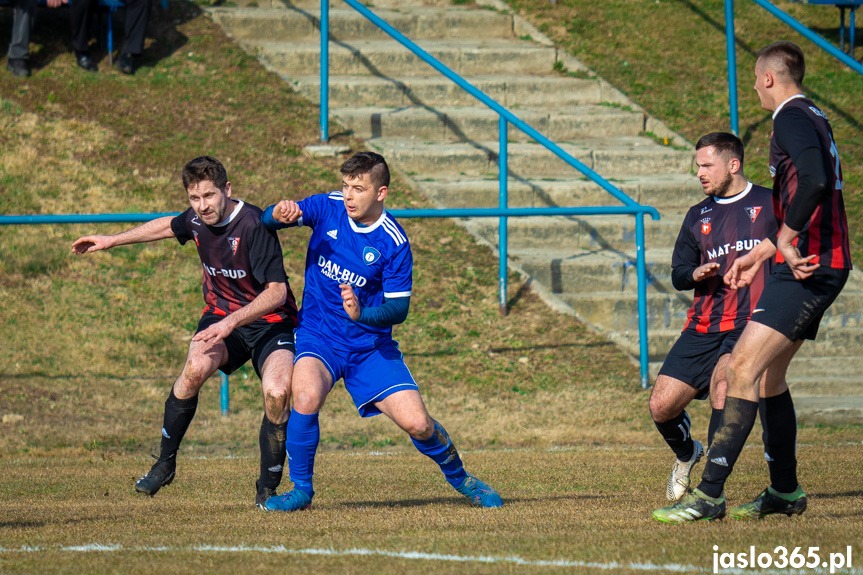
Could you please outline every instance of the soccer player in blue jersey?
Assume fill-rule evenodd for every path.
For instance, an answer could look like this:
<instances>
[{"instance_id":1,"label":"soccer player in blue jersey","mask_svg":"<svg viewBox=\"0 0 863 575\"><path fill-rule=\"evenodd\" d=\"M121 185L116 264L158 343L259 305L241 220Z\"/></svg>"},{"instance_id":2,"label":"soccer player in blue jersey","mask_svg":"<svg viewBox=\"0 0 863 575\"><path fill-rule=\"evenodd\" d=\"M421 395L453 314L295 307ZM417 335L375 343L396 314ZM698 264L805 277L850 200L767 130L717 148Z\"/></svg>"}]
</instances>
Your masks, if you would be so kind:
<instances>
[{"instance_id":1,"label":"soccer player in blue jersey","mask_svg":"<svg viewBox=\"0 0 863 575\"><path fill-rule=\"evenodd\" d=\"M692 438L690 419L684 408L694 399L705 399L709 393L712 411L708 432L708 446L712 441L724 407L726 386L725 371L732 350L754 309L770 271L770 265L765 265L748 288L734 290L724 284L722 277L738 257L742 257L767 237L775 234L778 229L772 206L772 190L748 182L743 174L744 146L738 137L730 133L714 132L701 137L696 145L697 176L707 197L689 209L681 228L672 257L672 283L677 290L695 290L694 300L681 334L669 352L660 370L650 397L649 408L656 427L677 458L667 483L666 494L669 500L676 501L684 496L689 486L691 470L705 452L702 444Z\"/></svg>"},{"instance_id":2,"label":"soccer player in blue jersey","mask_svg":"<svg viewBox=\"0 0 863 575\"><path fill-rule=\"evenodd\" d=\"M773 176L773 208L781 223L779 234L762 243L745 256L737 259L723 279L732 289L747 286L765 261L776 256L776 263L750 320L732 353L727 372L728 387L724 413L700 485L673 506L655 511L653 517L660 521L678 523L723 517L726 513L725 484L752 429L758 408L759 387L771 396L780 391L788 365L805 340L814 340L823 315L842 290L851 269L849 234L842 193L843 181L839 154L825 113L801 93L806 64L802 50L791 42L776 42L759 51L755 67L755 89L763 109L773 112L773 130L770 140L770 169ZM732 508L727 514L736 519L756 519L772 514L799 515L807 509L807 496L797 481L796 467L771 467L771 485L752 501ZM768 433L776 440L771 449L793 455L796 445L796 423L793 402L787 392L776 395L772 411L785 426Z\"/></svg>"},{"instance_id":3,"label":"soccer player in blue jersey","mask_svg":"<svg viewBox=\"0 0 863 575\"><path fill-rule=\"evenodd\" d=\"M165 404L159 456L148 473L136 482L136 491L152 496L175 480L176 457L183 438L196 412L199 392L205 381L218 370L229 374L250 360L262 383L264 413L259 434L261 457L259 478L256 484L255 505L262 510L268 498L274 495L281 480L285 456L285 435L294 353L293 330L296 324L297 309L284 269L281 246L275 233L262 227L260 208L231 197L231 186L222 163L208 155L187 162L183 169L182 178L190 207L177 217L165 216L118 234L107 236L85 236L73 242L73 253L84 254L124 245L175 238L181 245L193 240L203 267L202 289L206 306L190 344L184 369L174 383Z\"/></svg>"},{"instance_id":4,"label":"soccer player in blue jersey","mask_svg":"<svg viewBox=\"0 0 863 575\"><path fill-rule=\"evenodd\" d=\"M292 382L292 408L287 431L290 476L295 489L266 501L269 510L292 511L310 508L315 491L313 485L314 462L320 435L318 414L335 383L342 378L361 416L368 417L383 413L410 435L417 449L437 463L450 485L479 507L500 507L504 503L492 487L466 472L459 455L445 428L429 416L416 384L392 335L392 326L406 320L412 289L412 251L404 230L383 207L391 177L384 157L370 151L355 154L341 166L342 191L311 196L298 202L285 200L266 209L262 217L263 224L271 229L305 225L313 229L307 251L303 303L295 336L296 356Z\"/></svg>"}]
</instances>

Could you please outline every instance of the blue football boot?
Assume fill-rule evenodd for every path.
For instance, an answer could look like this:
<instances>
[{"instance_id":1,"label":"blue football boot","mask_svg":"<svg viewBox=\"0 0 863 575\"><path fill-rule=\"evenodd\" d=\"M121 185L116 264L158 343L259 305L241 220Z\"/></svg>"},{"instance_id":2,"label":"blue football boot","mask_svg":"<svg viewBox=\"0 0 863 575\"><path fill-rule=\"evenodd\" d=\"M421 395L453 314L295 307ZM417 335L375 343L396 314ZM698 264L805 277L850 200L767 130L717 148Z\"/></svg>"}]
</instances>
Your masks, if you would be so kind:
<instances>
[{"instance_id":1,"label":"blue football boot","mask_svg":"<svg viewBox=\"0 0 863 575\"><path fill-rule=\"evenodd\" d=\"M482 507L494 508L503 506L503 501L496 491L490 486L484 482L467 473L467 477L460 487L455 488L457 491L467 497L474 505Z\"/></svg>"}]
</instances>

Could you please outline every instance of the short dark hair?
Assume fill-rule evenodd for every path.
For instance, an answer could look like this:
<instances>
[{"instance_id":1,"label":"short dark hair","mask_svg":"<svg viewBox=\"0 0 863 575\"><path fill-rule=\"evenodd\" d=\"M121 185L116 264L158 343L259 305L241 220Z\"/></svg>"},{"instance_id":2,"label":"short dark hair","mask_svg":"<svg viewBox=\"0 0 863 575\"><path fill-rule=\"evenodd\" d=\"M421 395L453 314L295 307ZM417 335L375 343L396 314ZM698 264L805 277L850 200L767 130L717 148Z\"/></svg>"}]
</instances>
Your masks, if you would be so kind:
<instances>
[{"instance_id":1,"label":"short dark hair","mask_svg":"<svg viewBox=\"0 0 863 575\"><path fill-rule=\"evenodd\" d=\"M390 174L388 166L384 157L379 154L372 152L360 152L355 154L341 165L340 171L343 176L348 176L355 178L363 174L369 174L372 182L376 188L385 187L389 187L390 181Z\"/></svg>"},{"instance_id":2,"label":"short dark hair","mask_svg":"<svg viewBox=\"0 0 863 575\"><path fill-rule=\"evenodd\" d=\"M762 48L757 54L757 61L761 61L767 64L775 74L779 76L780 80L791 81L798 87L802 87L805 74L805 58L802 49L794 43L787 41L779 41Z\"/></svg>"},{"instance_id":3,"label":"short dark hair","mask_svg":"<svg viewBox=\"0 0 863 575\"><path fill-rule=\"evenodd\" d=\"M221 162L215 158L210 156L201 156L190 161L185 165L182 171L182 180L184 188L188 190L189 187L202 181L209 181L220 190L224 191L228 180L225 168Z\"/></svg>"},{"instance_id":4,"label":"short dark hair","mask_svg":"<svg viewBox=\"0 0 863 575\"><path fill-rule=\"evenodd\" d=\"M701 137L696 144L696 151L708 147L713 147L716 153L720 155L727 160L734 159L738 159L742 167L744 160L744 146L740 138L731 133L723 132L713 132Z\"/></svg>"}]
</instances>

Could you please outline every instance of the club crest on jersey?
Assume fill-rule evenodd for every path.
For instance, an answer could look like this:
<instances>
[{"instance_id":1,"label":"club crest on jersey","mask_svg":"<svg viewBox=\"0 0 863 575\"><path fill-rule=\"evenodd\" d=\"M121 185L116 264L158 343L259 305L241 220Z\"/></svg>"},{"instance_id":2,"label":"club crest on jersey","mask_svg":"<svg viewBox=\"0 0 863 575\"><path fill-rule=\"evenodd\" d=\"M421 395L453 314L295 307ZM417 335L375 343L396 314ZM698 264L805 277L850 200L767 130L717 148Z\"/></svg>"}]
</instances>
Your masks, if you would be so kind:
<instances>
[{"instance_id":1,"label":"club crest on jersey","mask_svg":"<svg viewBox=\"0 0 863 575\"><path fill-rule=\"evenodd\" d=\"M763 206L757 206L755 207L746 207L745 209L751 221L754 223L758 216Z\"/></svg>"},{"instance_id":2,"label":"club crest on jersey","mask_svg":"<svg viewBox=\"0 0 863 575\"><path fill-rule=\"evenodd\" d=\"M701 232L706 235L710 234L711 230L710 218L705 218L701 220Z\"/></svg>"},{"instance_id":3,"label":"club crest on jersey","mask_svg":"<svg viewBox=\"0 0 863 575\"><path fill-rule=\"evenodd\" d=\"M227 238L231 247L233 255L236 255L237 250L239 245L240 239L239 237L229 237Z\"/></svg>"},{"instance_id":4,"label":"club crest on jersey","mask_svg":"<svg viewBox=\"0 0 863 575\"><path fill-rule=\"evenodd\" d=\"M381 256L380 251L368 246L364 248L362 256L363 260L366 265L370 265L377 261Z\"/></svg>"},{"instance_id":5,"label":"club crest on jersey","mask_svg":"<svg viewBox=\"0 0 863 575\"><path fill-rule=\"evenodd\" d=\"M196 246L200 246L199 242L198 235L197 231L194 231L193 229L193 235Z\"/></svg>"}]
</instances>

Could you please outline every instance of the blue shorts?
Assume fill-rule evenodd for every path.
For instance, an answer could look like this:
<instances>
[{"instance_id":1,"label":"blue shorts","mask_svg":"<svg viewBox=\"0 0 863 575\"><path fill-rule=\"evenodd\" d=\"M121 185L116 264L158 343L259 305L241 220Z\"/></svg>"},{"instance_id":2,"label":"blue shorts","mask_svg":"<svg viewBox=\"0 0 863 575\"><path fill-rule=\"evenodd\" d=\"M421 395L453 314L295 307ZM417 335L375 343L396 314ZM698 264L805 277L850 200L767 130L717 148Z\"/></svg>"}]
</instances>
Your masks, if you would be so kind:
<instances>
[{"instance_id":1,"label":"blue shorts","mask_svg":"<svg viewBox=\"0 0 863 575\"><path fill-rule=\"evenodd\" d=\"M361 351L344 351L334 349L315 333L299 328L295 332L296 355L295 362L304 357L314 357L321 361L332 376L333 383L343 378L346 387L362 417L371 417L382 412L373 404L396 392L408 389L413 389L418 391L418 387L406 365L395 341L389 339L374 349Z\"/></svg>"}]
</instances>

